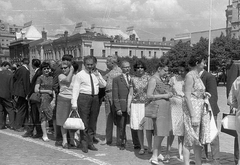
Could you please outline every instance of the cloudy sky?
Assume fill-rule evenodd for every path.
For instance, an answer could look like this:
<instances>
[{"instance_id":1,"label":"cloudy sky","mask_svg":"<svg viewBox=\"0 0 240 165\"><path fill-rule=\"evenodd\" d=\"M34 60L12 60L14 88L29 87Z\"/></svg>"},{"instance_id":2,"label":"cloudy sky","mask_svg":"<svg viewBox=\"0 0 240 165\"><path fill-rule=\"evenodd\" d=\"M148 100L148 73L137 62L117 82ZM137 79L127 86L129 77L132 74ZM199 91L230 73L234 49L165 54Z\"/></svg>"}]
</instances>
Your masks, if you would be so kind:
<instances>
[{"instance_id":1,"label":"cloudy sky","mask_svg":"<svg viewBox=\"0 0 240 165\"><path fill-rule=\"evenodd\" d=\"M124 32L128 26L134 26L134 27L142 40L158 40L165 36L168 40L178 34L209 29L209 12L210 0L0 0L0 19L13 24L22 25L27 22L32 20L34 25L40 30L44 27L48 34L55 34L67 30L71 34L77 22L84 22L84 25L89 26L93 24L104 26L119 26ZM212 13L212 29L221 28L225 27L226 18L225 13L226 8L230 0L212 0L213 4Z\"/></svg>"}]
</instances>

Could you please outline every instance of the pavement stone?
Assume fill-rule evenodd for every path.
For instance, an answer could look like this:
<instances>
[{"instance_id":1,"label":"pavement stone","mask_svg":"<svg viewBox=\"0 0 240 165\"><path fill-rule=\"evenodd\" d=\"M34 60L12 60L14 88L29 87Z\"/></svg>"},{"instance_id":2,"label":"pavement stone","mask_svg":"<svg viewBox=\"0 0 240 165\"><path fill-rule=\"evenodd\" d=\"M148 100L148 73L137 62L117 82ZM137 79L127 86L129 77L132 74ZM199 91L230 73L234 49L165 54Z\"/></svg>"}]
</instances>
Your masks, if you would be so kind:
<instances>
[{"instance_id":1,"label":"pavement stone","mask_svg":"<svg viewBox=\"0 0 240 165\"><path fill-rule=\"evenodd\" d=\"M13 130L0 130L0 165L33 165L56 165L54 164L63 165L71 165L84 164L89 165L96 164L109 165L107 164L116 165L143 165L150 164L148 160L150 159L151 155L147 153L143 155L138 155L138 150L134 150L131 141L131 136L130 129L131 128L127 127L127 145L126 150L120 151L116 146L115 140L116 134L116 128L114 125L114 140L112 146L106 145L101 145L101 141L105 140L104 139L105 131L105 112L104 105L102 105L99 116L97 126L97 138L101 140L96 146L100 151L90 151L86 154L79 149L69 149L69 151L62 150L54 146L54 141L52 140L47 143L43 142L41 139L21 138L22 133L11 131ZM220 161L222 165L234 165L233 156L233 144L234 138L230 136L223 133L219 132L220 140ZM222 113L226 113L229 112L229 108L226 103L226 91L225 87L221 86L218 89L219 100L218 103L221 111L218 116L218 126L220 129L220 124ZM171 149L171 154L170 165L179 165L183 163L177 159L178 152L177 151L177 138L175 138L173 145ZM162 154L165 155L166 145L166 137L163 141ZM210 165L212 160L208 161L204 160L202 165ZM209 156L211 159L211 155L209 151ZM193 159L193 154L191 154L191 158ZM158 164L162 164L161 162Z\"/></svg>"}]
</instances>

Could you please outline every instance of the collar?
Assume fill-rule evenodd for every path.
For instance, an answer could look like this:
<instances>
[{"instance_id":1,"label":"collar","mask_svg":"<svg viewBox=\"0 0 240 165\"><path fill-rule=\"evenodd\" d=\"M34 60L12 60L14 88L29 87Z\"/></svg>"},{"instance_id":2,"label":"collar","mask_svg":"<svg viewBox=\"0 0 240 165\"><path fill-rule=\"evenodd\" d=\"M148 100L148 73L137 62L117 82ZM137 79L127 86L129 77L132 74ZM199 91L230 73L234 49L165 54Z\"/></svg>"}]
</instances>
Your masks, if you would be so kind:
<instances>
[{"instance_id":1,"label":"collar","mask_svg":"<svg viewBox=\"0 0 240 165\"><path fill-rule=\"evenodd\" d=\"M204 71L205 70L203 70L199 72L199 76L201 77Z\"/></svg>"},{"instance_id":2,"label":"collar","mask_svg":"<svg viewBox=\"0 0 240 165\"><path fill-rule=\"evenodd\" d=\"M26 64L21 65L26 68L28 70L29 70Z\"/></svg>"},{"instance_id":3,"label":"collar","mask_svg":"<svg viewBox=\"0 0 240 165\"><path fill-rule=\"evenodd\" d=\"M39 69L40 68L36 68L34 72L36 73Z\"/></svg>"}]
</instances>

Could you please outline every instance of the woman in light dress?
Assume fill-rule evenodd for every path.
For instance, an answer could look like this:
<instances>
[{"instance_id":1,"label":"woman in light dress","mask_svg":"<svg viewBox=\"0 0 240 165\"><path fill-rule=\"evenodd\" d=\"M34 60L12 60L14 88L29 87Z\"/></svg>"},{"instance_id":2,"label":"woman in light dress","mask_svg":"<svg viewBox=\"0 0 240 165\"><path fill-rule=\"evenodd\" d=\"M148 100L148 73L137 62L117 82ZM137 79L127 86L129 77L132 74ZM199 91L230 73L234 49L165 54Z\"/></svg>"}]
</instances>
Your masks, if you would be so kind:
<instances>
[{"instance_id":1,"label":"woman in light dress","mask_svg":"<svg viewBox=\"0 0 240 165\"><path fill-rule=\"evenodd\" d=\"M172 123L173 138L175 137L173 136L178 136L178 147L179 159L182 160L183 160L182 150L183 146L184 132L183 113L183 107L182 107L184 99L184 94L183 90L185 77L187 72L186 73L186 69L185 65L182 65L178 67L178 74L170 78L170 79L169 83L172 88L173 96L170 100L171 111Z\"/></svg>"},{"instance_id":2,"label":"woman in light dress","mask_svg":"<svg viewBox=\"0 0 240 165\"><path fill-rule=\"evenodd\" d=\"M159 63L157 67L157 71L155 73L151 78L148 83L147 96L150 101L155 101L159 106L159 108L156 119L152 119L153 121L154 132L154 136L153 153L151 159L148 161L153 164L159 164L158 160L158 156L162 155L161 154L161 144L165 136L169 136L170 132L172 128L171 123L171 119L170 100L169 100L173 95L171 91L170 93L170 87L168 83L165 78L168 74L168 71L169 61L166 57L162 57L161 59L160 57ZM169 155L169 151L167 149L167 155ZM165 161L169 162L169 159Z\"/></svg>"},{"instance_id":3,"label":"woman in light dress","mask_svg":"<svg viewBox=\"0 0 240 165\"><path fill-rule=\"evenodd\" d=\"M128 112L130 115L130 125L132 129L137 130L138 130L138 136L141 147L139 154L141 155L145 153L144 144L144 136L143 129L147 130L146 131L146 136L148 144L148 153L152 153L152 144L153 126L152 119L144 117L145 115L145 105L147 98L147 85L150 78L150 76L145 72L146 68L144 63L141 61L137 61L134 65L134 71L136 72L136 76L131 77L131 84L130 91L128 97Z\"/></svg>"},{"instance_id":4,"label":"woman in light dress","mask_svg":"<svg viewBox=\"0 0 240 165\"><path fill-rule=\"evenodd\" d=\"M205 92L205 87L200 77L199 73L204 69L205 65L205 61L203 56L197 55L191 55L189 62L189 66L191 67L191 71L187 73L185 80L184 94L185 100L183 103L184 126L185 127L184 136L184 145L183 149L184 165L189 165L190 150L193 148L195 157L195 165L202 165L201 157L203 145L210 141L209 118L207 115L206 108L204 108L204 99L207 97L211 97L209 93Z\"/></svg>"}]
</instances>

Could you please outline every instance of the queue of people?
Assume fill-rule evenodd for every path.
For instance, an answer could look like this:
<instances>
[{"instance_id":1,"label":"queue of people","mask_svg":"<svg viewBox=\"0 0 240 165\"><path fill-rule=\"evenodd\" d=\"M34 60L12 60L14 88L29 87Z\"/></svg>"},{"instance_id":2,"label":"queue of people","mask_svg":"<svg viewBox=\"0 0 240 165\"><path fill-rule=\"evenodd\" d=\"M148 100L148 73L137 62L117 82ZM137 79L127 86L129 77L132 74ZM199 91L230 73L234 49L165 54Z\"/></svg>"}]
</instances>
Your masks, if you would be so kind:
<instances>
[{"instance_id":1,"label":"queue of people","mask_svg":"<svg viewBox=\"0 0 240 165\"><path fill-rule=\"evenodd\" d=\"M193 149L195 157L195 164L200 165L202 161L202 148L208 144L210 135L208 123L209 118L206 116L205 99L210 97L210 102L215 118L218 113L216 83L212 81L212 76L204 71L205 63L205 58L202 56L192 56L187 64L178 66L178 72L169 78L170 63L167 57L160 58L154 74L150 75L146 72L147 68L144 61L139 60L133 65L134 75L130 75L131 66L129 62L124 60L118 65L118 57L115 55L107 57L106 64L109 72L102 76L96 67L97 59L93 56L88 56L84 57L84 68L78 73L78 64L72 60L72 55L65 54L62 58L62 62L57 62L50 60L42 62L37 59L32 59L32 67L35 71L30 84L29 59L23 59L23 65L16 69L14 73L1 71L0 74L4 74L7 78L0 82L0 88L6 88L6 96L0 96L0 104L5 108L0 108L0 123L1 128L5 128L6 124L6 113L9 117L9 128L20 132L24 132L24 126L27 127L27 131L22 137L42 138L43 142L48 142L49 138L47 132L47 124L53 127L56 142L55 145L65 148L80 147L75 138L77 130L65 130L63 126L69 115L72 110L78 112L85 126L85 130L80 130L80 136L78 140L80 142L82 151L86 153L90 150L96 151L98 150L95 146L97 120L101 104L99 98L99 89L105 89L106 136L102 144L113 145L113 129L114 123L117 127L116 134L116 144L120 150L125 150L127 140L126 129L126 125L130 124L132 138L133 148L137 150L140 156L147 153L153 155L149 161L153 164L166 163L170 163L170 150L174 136L178 136L178 158L186 165L190 165L190 150ZM146 104L153 101L159 106L156 118L150 118L145 116L145 108ZM219 138L213 141L215 145L211 145L211 150L213 153L214 164L219 165ZM166 154L162 154L162 142L165 137L168 139ZM40 94L40 102L31 101L30 96L34 93ZM147 149L145 151L144 139L146 131ZM27 111L29 107L32 111Z\"/></svg>"}]
</instances>

